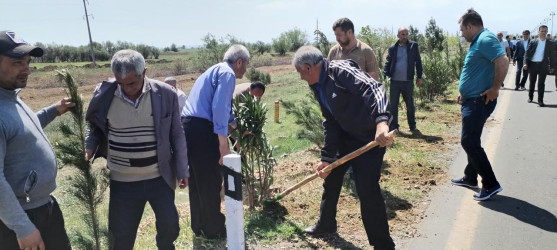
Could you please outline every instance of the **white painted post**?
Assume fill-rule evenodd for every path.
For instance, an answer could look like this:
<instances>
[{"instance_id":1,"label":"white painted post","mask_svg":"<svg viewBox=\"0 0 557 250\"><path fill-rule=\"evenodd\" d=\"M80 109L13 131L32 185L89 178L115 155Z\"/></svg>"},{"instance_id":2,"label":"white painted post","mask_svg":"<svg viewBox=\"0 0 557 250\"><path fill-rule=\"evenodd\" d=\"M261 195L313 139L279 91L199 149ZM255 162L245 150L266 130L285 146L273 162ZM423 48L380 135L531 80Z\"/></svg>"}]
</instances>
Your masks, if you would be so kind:
<instances>
[{"instance_id":1,"label":"white painted post","mask_svg":"<svg viewBox=\"0 0 557 250\"><path fill-rule=\"evenodd\" d=\"M230 154L223 157L223 162L226 167L223 172L224 177L225 189L226 224L227 238L228 250L245 250L244 225L243 207L242 196L241 165L241 156L236 154Z\"/></svg>"}]
</instances>

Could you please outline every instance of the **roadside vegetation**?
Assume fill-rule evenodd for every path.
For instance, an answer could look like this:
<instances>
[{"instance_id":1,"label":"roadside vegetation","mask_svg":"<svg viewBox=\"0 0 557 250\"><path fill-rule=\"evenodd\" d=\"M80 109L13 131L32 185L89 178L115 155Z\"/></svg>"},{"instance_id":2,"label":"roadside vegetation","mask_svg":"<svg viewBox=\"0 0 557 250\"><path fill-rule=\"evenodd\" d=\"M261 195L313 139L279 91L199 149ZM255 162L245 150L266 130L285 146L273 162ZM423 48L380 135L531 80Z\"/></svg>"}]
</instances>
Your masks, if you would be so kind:
<instances>
[{"instance_id":1,"label":"roadside vegetation","mask_svg":"<svg viewBox=\"0 0 557 250\"><path fill-rule=\"evenodd\" d=\"M267 107L266 122L261 131L268 142L268 148L275 162L266 192L252 194L259 202L245 202L245 221L246 243L250 249L288 248L369 248L360 217L359 202L347 189L342 191L338 207L339 235L331 238L319 239L302 235L303 228L316 222L319 214L319 204L322 191L322 181L318 179L297 190L273 206L261 206L260 202L265 196L277 194L313 173L319 161L319 146L322 141L322 133L320 112L306 82L301 80L290 63L292 52L308 42L306 33L297 29L281 33L272 43L260 42L246 43L231 36L217 38L210 34L203 38L204 46L197 49L187 49L174 45L164 48L156 58L152 53L147 58L148 76L160 80L167 76L177 76L179 87L187 93L195 80L203 70L222 59L222 49L233 43L242 43L248 47L252 56L250 73L237 83L249 82L248 78L257 77L266 83L266 92L261 101ZM467 45L460 43L458 36L451 36L438 28L432 19L423 35L413 26L410 33L420 42L424 64L424 88L415 88L418 101L416 116L419 131L415 133L405 132L406 112L402 109L399 114L401 132L387 152L384 163L381 184L386 202L392 234L398 241L416 235L415 225L423 215L428 194L445 178L445 170L452 158L452 152L459 139L460 116L459 107L455 101L458 94L456 81L462 67ZM100 56L96 66L74 61L33 63L34 71L30 77L28 87L19 94L34 109L48 105L65 96L64 85L56 80L55 70L65 68L74 76L86 108L96 84L112 76L109 66L109 56L103 60ZM86 232L90 227L90 223L84 223L82 219L86 212L72 194L72 183L78 174L78 169L63 165L58 174L58 188L55 193L59 199L65 218L66 226L75 249L84 249L79 242L79 232ZM180 215L181 232L176 244L178 249L226 249L226 240L205 240L194 236L189 225L189 202L187 190L176 190L176 202ZM396 41L396 35L387 30L363 26L358 38L372 46L382 69L388 47ZM140 225L136 242L136 249L155 249L155 218L151 209L147 206ZM63 116L45 129L52 142L63 141L65 135L58 129L60 125L71 122L70 116ZM105 196L97 211L100 225L107 225L108 197L105 191ZM333 45L321 31L316 31L315 45L325 51ZM104 160L96 160L91 168L97 171L106 167ZM279 121L275 123L275 101L279 101ZM109 51L103 43L99 49Z\"/></svg>"}]
</instances>

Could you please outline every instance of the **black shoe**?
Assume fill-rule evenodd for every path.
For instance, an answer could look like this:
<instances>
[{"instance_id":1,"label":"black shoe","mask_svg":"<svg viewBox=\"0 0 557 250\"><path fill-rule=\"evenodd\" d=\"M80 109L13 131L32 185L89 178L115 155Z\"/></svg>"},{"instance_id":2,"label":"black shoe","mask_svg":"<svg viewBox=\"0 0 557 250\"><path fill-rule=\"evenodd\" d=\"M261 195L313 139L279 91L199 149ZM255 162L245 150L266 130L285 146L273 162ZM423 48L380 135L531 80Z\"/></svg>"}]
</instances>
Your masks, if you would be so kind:
<instances>
[{"instance_id":1,"label":"black shoe","mask_svg":"<svg viewBox=\"0 0 557 250\"><path fill-rule=\"evenodd\" d=\"M545 103L544 105L543 101L539 101L541 102L538 102L538 106L541 107L545 107Z\"/></svg>"},{"instance_id":2,"label":"black shoe","mask_svg":"<svg viewBox=\"0 0 557 250\"><path fill-rule=\"evenodd\" d=\"M499 185L495 187L490 189L486 189L482 188L477 194L473 195L474 200L481 201L482 201L486 200L490 198L494 195L502 191L503 190L501 186Z\"/></svg>"},{"instance_id":3,"label":"black shoe","mask_svg":"<svg viewBox=\"0 0 557 250\"><path fill-rule=\"evenodd\" d=\"M532 99L529 98L528 101L528 103L532 103Z\"/></svg>"},{"instance_id":4,"label":"black shoe","mask_svg":"<svg viewBox=\"0 0 557 250\"><path fill-rule=\"evenodd\" d=\"M520 90L526 90L526 88L524 87L520 87Z\"/></svg>"},{"instance_id":5,"label":"black shoe","mask_svg":"<svg viewBox=\"0 0 557 250\"><path fill-rule=\"evenodd\" d=\"M320 236L324 235L333 234L337 233L336 229L334 230L326 230L318 226L318 224L314 224L316 225L313 225L304 229L304 233L315 236Z\"/></svg>"},{"instance_id":6,"label":"black shoe","mask_svg":"<svg viewBox=\"0 0 557 250\"><path fill-rule=\"evenodd\" d=\"M478 189L479 187L477 182L478 181L474 182L470 180L466 180L465 177L461 177L463 178L455 179L451 179L451 184L458 186L462 186L473 189Z\"/></svg>"},{"instance_id":7,"label":"black shoe","mask_svg":"<svg viewBox=\"0 0 557 250\"><path fill-rule=\"evenodd\" d=\"M515 87L515 89L513 90L518 91L519 89L519 87Z\"/></svg>"}]
</instances>

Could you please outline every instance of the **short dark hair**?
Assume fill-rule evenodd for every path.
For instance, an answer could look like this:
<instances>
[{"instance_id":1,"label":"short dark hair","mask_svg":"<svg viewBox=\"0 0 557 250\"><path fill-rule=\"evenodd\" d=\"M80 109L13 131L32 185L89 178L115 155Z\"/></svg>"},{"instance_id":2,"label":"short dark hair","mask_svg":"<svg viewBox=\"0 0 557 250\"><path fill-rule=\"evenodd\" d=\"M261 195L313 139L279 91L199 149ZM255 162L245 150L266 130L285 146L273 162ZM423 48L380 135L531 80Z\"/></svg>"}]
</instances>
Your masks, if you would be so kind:
<instances>
[{"instance_id":1,"label":"short dark hair","mask_svg":"<svg viewBox=\"0 0 557 250\"><path fill-rule=\"evenodd\" d=\"M549 29L547 28L549 27L545 25L541 25L538 30L538 31L542 29L543 28Z\"/></svg>"},{"instance_id":2,"label":"short dark hair","mask_svg":"<svg viewBox=\"0 0 557 250\"><path fill-rule=\"evenodd\" d=\"M259 81L256 81L250 84L250 91L256 88L258 88L262 90L264 93L265 91L265 86L263 82Z\"/></svg>"},{"instance_id":3,"label":"short dark hair","mask_svg":"<svg viewBox=\"0 0 557 250\"><path fill-rule=\"evenodd\" d=\"M483 26L483 22L481 17L479 13L477 12L472 8L469 8L466 13L462 15L462 16L459 20L459 24L460 22L463 26L467 26L469 24L475 26Z\"/></svg>"},{"instance_id":4,"label":"short dark hair","mask_svg":"<svg viewBox=\"0 0 557 250\"><path fill-rule=\"evenodd\" d=\"M334 32L335 29L340 27L342 31L347 32L348 30L352 30L354 33L354 26L351 20L347 18L341 18L334 22L332 27Z\"/></svg>"},{"instance_id":5,"label":"short dark hair","mask_svg":"<svg viewBox=\"0 0 557 250\"><path fill-rule=\"evenodd\" d=\"M521 33L525 34L523 33L528 33L526 34L530 35L530 31L529 30L525 30Z\"/></svg>"}]
</instances>

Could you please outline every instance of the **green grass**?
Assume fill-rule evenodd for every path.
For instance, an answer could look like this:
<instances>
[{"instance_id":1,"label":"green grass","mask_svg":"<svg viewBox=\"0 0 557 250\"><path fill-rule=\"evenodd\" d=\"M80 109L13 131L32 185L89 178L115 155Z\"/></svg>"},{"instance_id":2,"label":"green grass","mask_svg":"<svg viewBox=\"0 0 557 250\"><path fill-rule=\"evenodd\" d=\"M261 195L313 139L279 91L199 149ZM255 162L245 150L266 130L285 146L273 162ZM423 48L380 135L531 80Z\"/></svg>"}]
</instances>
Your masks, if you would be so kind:
<instances>
[{"instance_id":1,"label":"green grass","mask_svg":"<svg viewBox=\"0 0 557 250\"><path fill-rule=\"evenodd\" d=\"M274 156L285 156L291 153L306 149L312 146L312 143L304 139L297 138L296 133L301 127L295 123L295 117L292 115L287 115L283 106L279 106L279 123L275 122L275 101L292 101L306 98L306 94L310 92L307 82L300 80L298 73L293 70L293 72L272 77L272 84L267 87L263 100L268 109L267 118L267 123L264 128L268 138L272 145L276 147L274 151Z\"/></svg>"}]
</instances>

